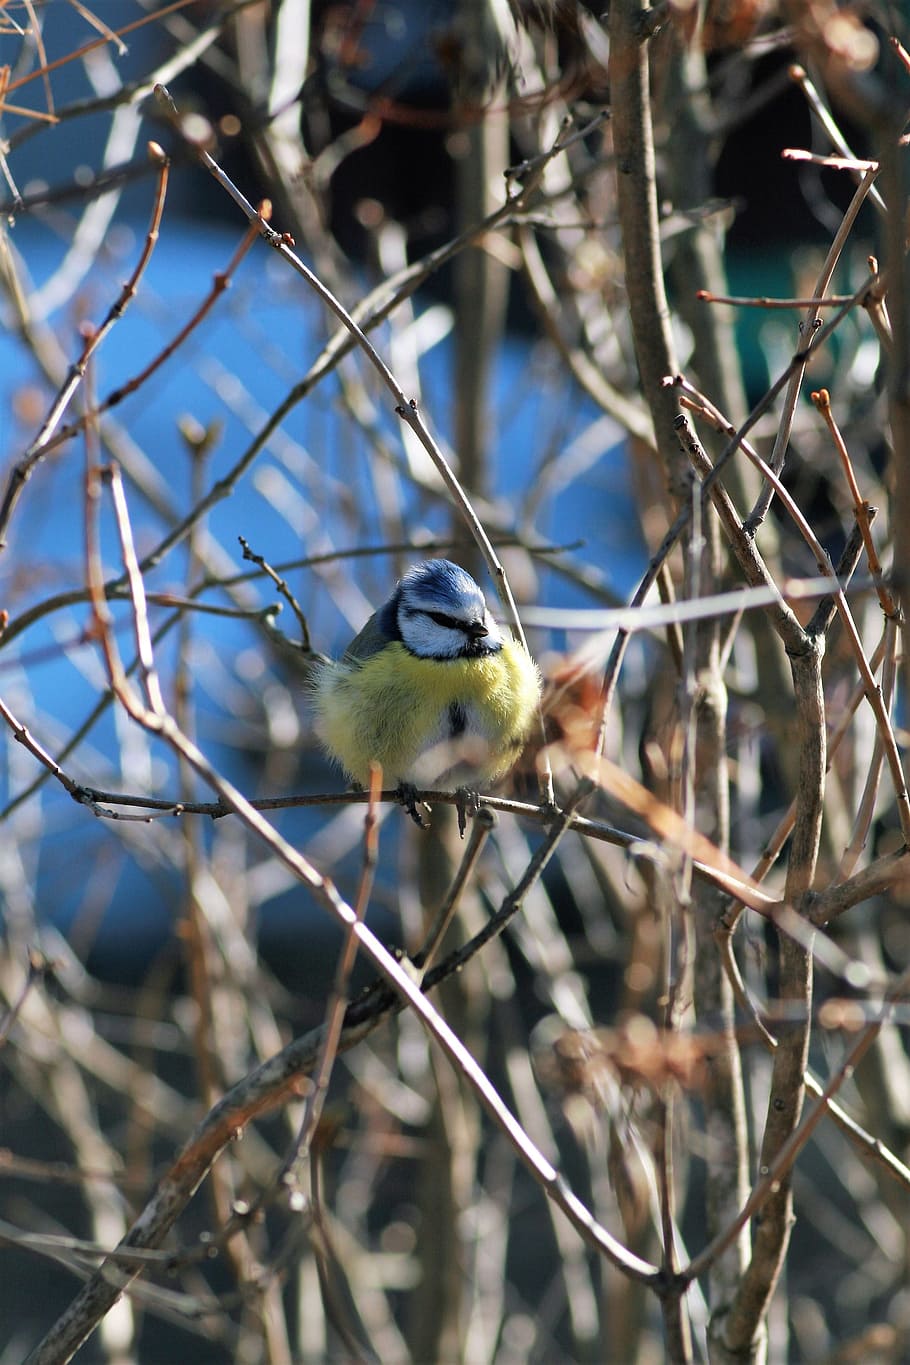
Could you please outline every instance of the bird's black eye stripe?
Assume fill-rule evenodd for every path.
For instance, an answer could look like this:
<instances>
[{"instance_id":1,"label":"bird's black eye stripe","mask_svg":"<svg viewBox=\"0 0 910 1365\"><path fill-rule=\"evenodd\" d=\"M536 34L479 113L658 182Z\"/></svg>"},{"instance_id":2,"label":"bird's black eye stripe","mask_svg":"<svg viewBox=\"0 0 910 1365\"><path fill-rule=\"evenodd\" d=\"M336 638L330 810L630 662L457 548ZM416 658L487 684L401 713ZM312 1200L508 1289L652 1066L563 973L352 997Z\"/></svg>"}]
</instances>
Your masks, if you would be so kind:
<instances>
[{"instance_id":1,"label":"bird's black eye stripe","mask_svg":"<svg viewBox=\"0 0 910 1365\"><path fill-rule=\"evenodd\" d=\"M425 612L433 622L442 627L465 631L465 623L457 618L441 612L431 611Z\"/></svg>"}]
</instances>

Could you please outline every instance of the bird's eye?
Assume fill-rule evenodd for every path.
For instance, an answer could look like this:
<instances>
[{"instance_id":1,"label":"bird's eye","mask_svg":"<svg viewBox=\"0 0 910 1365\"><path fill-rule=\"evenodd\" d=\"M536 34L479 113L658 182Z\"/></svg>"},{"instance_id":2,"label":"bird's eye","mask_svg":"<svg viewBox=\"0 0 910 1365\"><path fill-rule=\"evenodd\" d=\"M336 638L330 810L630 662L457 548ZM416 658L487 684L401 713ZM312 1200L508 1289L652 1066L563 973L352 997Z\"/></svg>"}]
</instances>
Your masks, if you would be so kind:
<instances>
[{"instance_id":1,"label":"bird's eye","mask_svg":"<svg viewBox=\"0 0 910 1365\"><path fill-rule=\"evenodd\" d=\"M444 613L432 611L427 611L426 613L434 623L442 627L450 629L463 629L463 623L451 616Z\"/></svg>"}]
</instances>

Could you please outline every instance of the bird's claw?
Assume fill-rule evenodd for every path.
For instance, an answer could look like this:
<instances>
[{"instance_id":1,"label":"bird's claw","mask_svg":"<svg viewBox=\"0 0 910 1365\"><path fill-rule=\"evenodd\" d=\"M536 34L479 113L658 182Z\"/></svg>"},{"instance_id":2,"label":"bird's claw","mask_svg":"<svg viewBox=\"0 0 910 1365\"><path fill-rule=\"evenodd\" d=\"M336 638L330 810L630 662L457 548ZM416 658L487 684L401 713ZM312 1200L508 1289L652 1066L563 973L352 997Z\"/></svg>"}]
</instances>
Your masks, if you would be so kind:
<instances>
[{"instance_id":1,"label":"bird's claw","mask_svg":"<svg viewBox=\"0 0 910 1365\"><path fill-rule=\"evenodd\" d=\"M459 835L463 839L465 835L468 815L475 816L481 808L480 792L459 788L455 791L455 805L457 813Z\"/></svg>"},{"instance_id":2,"label":"bird's claw","mask_svg":"<svg viewBox=\"0 0 910 1365\"><path fill-rule=\"evenodd\" d=\"M419 827L428 830L429 826L418 809L417 788L414 784L402 782L397 789L397 797L405 810ZM426 803L418 803L428 810Z\"/></svg>"}]
</instances>

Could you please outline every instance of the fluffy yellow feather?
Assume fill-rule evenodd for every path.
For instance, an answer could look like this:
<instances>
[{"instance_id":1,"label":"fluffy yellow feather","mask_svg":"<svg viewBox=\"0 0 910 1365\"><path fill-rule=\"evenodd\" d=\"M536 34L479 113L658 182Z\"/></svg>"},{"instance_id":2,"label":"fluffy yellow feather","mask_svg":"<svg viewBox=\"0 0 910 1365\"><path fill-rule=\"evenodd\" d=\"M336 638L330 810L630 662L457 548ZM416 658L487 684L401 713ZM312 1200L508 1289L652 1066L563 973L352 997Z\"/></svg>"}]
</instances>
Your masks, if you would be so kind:
<instances>
[{"instance_id":1,"label":"fluffy yellow feather","mask_svg":"<svg viewBox=\"0 0 910 1365\"><path fill-rule=\"evenodd\" d=\"M368 786L371 761L381 765L385 784L432 785L441 781L458 786L496 780L512 766L528 738L540 696L540 677L536 666L522 646L512 639L504 639L499 651L482 656L445 659L418 657L396 640L362 661L339 661L322 667L315 681L316 731L328 752L357 784Z\"/></svg>"}]
</instances>

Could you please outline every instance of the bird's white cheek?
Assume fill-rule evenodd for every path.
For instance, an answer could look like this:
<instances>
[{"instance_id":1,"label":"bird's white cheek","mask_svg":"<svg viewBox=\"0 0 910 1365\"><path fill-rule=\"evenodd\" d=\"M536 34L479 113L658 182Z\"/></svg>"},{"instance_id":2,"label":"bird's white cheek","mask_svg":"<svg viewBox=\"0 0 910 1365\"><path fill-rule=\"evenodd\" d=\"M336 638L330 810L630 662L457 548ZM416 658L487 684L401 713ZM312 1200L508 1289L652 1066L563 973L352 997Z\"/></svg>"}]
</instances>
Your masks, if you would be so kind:
<instances>
[{"instance_id":1,"label":"bird's white cheek","mask_svg":"<svg viewBox=\"0 0 910 1365\"><path fill-rule=\"evenodd\" d=\"M434 621L424 611L398 618L404 644L410 652L418 657L440 659L456 659L464 652L466 640L465 634L461 631L441 625Z\"/></svg>"}]
</instances>

